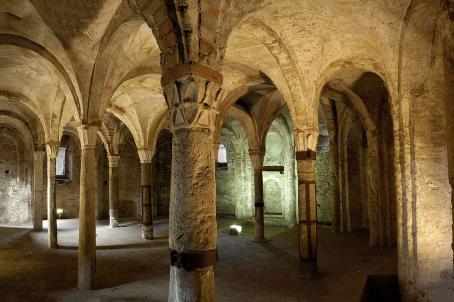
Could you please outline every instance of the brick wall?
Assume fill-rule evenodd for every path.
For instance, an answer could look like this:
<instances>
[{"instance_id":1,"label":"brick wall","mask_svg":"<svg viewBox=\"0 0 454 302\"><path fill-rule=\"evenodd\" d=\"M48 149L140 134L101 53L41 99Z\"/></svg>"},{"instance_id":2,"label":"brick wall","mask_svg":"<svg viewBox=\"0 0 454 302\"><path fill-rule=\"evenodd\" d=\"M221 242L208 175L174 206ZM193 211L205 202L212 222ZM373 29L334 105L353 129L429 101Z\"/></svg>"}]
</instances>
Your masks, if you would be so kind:
<instances>
[{"instance_id":1,"label":"brick wall","mask_svg":"<svg viewBox=\"0 0 454 302\"><path fill-rule=\"evenodd\" d=\"M331 186L334 185L331 175L330 166L329 147L329 143L328 136L319 135L317 147L317 157L315 169L316 188L317 204L317 217L318 221L324 223L328 223L332 221L332 201L333 199Z\"/></svg>"},{"instance_id":2,"label":"brick wall","mask_svg":"<svg viewBox=\"0 0 454 302\"><path fill-rule=\"evenodd\" d=\"M72 136L64 136L61 146L66 148L66 160L67 162L66 167L69 171L70 179L64 183L57 182L56 191L56 197L57 209L63 209L63 218L74 218L78 217L79 213L80 180L80 170L81 158L80 144L78 139Z\"/></svg>"},{"instance_id":3,"label":"brick wall","mask_svg":"<svg viewBox=\"0 0 454 302\"><path fill-rule=\"evenodd\" d=\"M26 169L25 154L20 142L14 139L14 136L0 133L0 223L5 224L18 224L30 221L31 191L31 186L28 175L25 174ZM29 165L32 162L28 161Z\"/></svg>"}]
</instances>

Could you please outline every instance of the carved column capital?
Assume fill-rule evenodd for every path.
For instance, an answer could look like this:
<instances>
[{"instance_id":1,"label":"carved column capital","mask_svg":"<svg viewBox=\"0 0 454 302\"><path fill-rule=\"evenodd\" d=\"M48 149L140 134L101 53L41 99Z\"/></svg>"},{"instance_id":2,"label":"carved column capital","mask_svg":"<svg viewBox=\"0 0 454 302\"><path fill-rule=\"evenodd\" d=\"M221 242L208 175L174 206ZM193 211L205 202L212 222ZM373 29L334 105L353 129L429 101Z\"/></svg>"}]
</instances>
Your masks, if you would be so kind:
<instances>
[{"instance_id":1,"label":"carved column capital","mask_svg":"<svg viewBox=\"0 0 454 302\"><path fill-rule=\"evenodd\" d=\"M295 141L296 139L295 146L297 151L314 150L316 149L317 141L319 133L319 130L316 128L305 127L301 128L296 128L294 129L295 133Z\"/></svg>"},{"instance_id":2,"label":"carved column capital","mask_svg":"<svg viewBox=\"0 0 454 302\"><path fill-rule=\"evenodd\" d=\"M163 82L163 90L169 110L170 116L169 121L170 127L172 132L182 128L199 128L206 129L214 132L216 115L219 113L215 108L215 104L221 90L221 85L217 82L211 79L212 77L206 73L209 71L216 72L205 66L200 72L194 73L186 70L185 73L178 74L179 78L175 79L170 79L166 78ZM163 74L169 74L167 71Z\"/></svg>"},{"instance_id":3,"label":"carved column capital","mask_svg":"<svg viewBox=\"0 0 454 302\"><path fill-rule=\"evenodd\" d=\"M46 152L42 150L36 150L38 151L34 151L33 154L34 161L41 162L43 162L46 156Z\"/></svg>"},{"instance_id":4,"label":"carved column capital","mask_svg":"<svg viewBox=\"0 0 454 302\"><path fill-rule=\"evenodd\" d=\"M58 141L47 141L46 144L46 153L48 158L55 159L57 155L60 145Z\"/></svg>"},{"instance_id":5,"label":"carved column capital","mask_svg":"<svg viewBox=\"0 0 454 302\"><path fill-rule=\"evenodd\" d=\"M141 149L137 151L139 152L138 153L139 157L141 163L151 163L153 159L154 153L153 151L146 149Z\"/></svg>"},{"instance_id":6,"label":"carved column capital","mask_svg":"<svg viewBox=\"0 0 454 302\"><path fill-rule=\"evenodd\" d=\"M79 136L81 147L83 149L95 149L96 147L97 138L98 132L98 126L93 124L85 124L78 126L77 129Z\"/></svg>"},{"instance_id":7,"label":"carved column capital","mask_svg":"<svg viewBox=\"0 0 454 302\"><path fill-rule=\"evenodd\" d=\"M109 167L118 167L119 165L120 156L116 155L108 155L108 161Z\"/></svg>"}]
</instances>

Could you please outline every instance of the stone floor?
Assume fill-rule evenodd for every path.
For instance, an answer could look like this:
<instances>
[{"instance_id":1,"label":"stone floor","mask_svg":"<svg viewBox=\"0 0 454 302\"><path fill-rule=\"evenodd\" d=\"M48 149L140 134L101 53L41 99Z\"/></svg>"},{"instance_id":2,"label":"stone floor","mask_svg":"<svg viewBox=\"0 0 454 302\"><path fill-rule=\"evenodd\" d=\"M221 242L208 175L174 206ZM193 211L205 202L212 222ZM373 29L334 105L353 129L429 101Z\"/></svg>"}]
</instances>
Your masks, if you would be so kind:
<instances>
[{"instance_id":1,"label":"stone floor","mask_svg":"<svg viewBox=\"0 0 454 302\"><path fill-rule=\"evenodd\" d=\"M78 220L58 220L58 240L61 248L57 250L47 250L47 231L34 232L24 227L0 227L0 301L167 301L168 285L168 247L167 242L168 226L165 218L156 219L155 232L157 239L151 242L142 242L141 237L141 226L133 219L122 220L120 228L110 229L105 221L99 222L97 229L97 290L84 293L76 291ZM241 222L230 219L219 219L218 224L219 234L218 238L219 262L216 268L216 301L261 301L334 301L339 302L358 301L367 275L372 274L395 273L396 265L395 249L368 247L368 232L355 232L347 234L334 234L327 228L319 227L319 263L321 278L317 280L306 280L298 274L297 228L267 227L265 232L272 241L264 243L253 242L253 225L245 225L240 236L227 235L228 225Z\"/></svg>"}]
</instances>

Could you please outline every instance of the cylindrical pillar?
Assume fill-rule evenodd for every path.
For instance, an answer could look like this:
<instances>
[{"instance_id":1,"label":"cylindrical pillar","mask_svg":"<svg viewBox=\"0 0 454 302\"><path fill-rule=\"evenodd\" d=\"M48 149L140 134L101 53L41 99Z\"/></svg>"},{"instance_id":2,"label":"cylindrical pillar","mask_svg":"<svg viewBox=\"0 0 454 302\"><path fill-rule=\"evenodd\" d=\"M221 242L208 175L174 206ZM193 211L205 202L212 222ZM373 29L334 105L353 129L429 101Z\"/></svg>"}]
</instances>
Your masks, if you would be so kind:
<instances>
[{"instance_id":1,"label":"cylindrical pillar","mask_svg":"<svg viewBox=\"0 0 454 302\"><path fill-rule=\"evenodd\" d=\"M57 240L57 224L56 201L56 158L59 146L58 142L51 142L46 144L47 160L47 208L48 230L48 247L54 249L58 247Z\"/></svg>"},{"instance_id":2,"label":"cylindrical pillar","mask_svg":"<svg viewBox=\"0 0 454 302\"><path fill-rule=\"evenodd\" d=\"M81 140L81 160L80 183L80 198L79 221L79 239L78 262L78 288L82 290L94 289L94 285L96 268L96 209L97 187L97 171L96 150L97 127L82 125L78 129Z\"/></svg>"},{"instance_id":3,"label":"cylindrical pillar","mask_svg":"<svg viewBox=\"0 0 454 302\"><path fill-rule=\"evenodd\" d=\"M249 153L251 160L254 172L255 204L254 202L255 210L255 240L260 241L265 240L264 231L264 204L263 181L263 171L264 153L259 150L249 150Z\"/></svg>"},{"instance_id":4,"label":"cylindrical pillar","mask_svg":"<svg viewBox=\"0 0 454 302\"><path fill-rule=\"evenodd\" d=\"M43 171L44 165L44 159L46 155L45 151L34 151L34 160L33 189L33 229L36 231L42 231L42 225L43 211L42 207L43 203L43 187L44 169Z\"/></svg>"},{"instance_id":5,"label":"cylindrical pillar","mask_svg":"<svg viewBox=\"0 0 454 302\"><path fill-rule=\"evenodd\" d=\"M112 228L118 227L119 223L118 214L118 186L119 164L119 156L108 156L109 168L109 213L110 221L109 226Z\"/></svg>"},{"instance_id":6,"label":"cylindrical pillar","mask_svg":"<svg viewBox=\"0 0 454 302\"><path fill-rule=\"evenodd\" d=\"M301 272L304 276L312 278L318 276L317 263L317 208L316 197L315 174L314 170L316 153L311 150L305 150L296 153L298 176L298 195L299 217L299 256L301 265L300 268Z\"/></svg>"},{"instance_id":7,"label":"cylindrical pillar","mask_svg":"<svg viewBox=\"0 0 454 302\"><path fill-rule=\"evenodd\" d=\"M216 207L215 158L213 150L213 134L211 130L200 128L181 128L173 131L171 194L169 212L169 244L172 259L170 273L169 301L214 301L214 264L216 260L216 241L217 237L216 214Z\"/></svg>"},{"instance_id":8,"label":"cylindrical pillar","mask_svg":"<svg viewBox=\"0 0 454 302\"><path fill-rule=\"evenodd\" d=\"M152 162L141 162L141 177L142 199L142 238L145 240L149 240L153 239L153 223L152 218L153 220L152 209L152 179L151 175L152 171Z\"/></svg>"}]
</instances>

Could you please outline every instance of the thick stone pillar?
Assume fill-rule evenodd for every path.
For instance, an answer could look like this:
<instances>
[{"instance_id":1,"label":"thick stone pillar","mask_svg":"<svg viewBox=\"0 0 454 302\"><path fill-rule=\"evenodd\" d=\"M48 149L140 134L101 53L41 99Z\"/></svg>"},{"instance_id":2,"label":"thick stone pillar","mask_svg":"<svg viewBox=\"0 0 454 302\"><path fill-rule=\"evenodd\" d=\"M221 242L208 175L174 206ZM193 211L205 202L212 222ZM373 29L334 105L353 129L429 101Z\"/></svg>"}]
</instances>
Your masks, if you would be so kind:
<instances>
[{"instance_id":1,"label":"thick stone pillar","mask_svg":"<svg viewBox=\"0 0 454 302\"><path fill-rule=\"evenodd\" d=\"M43 203L43 187L44 170L43 172L44 164L44 159L46 155L46 151L34 151L33 155L34 157L33 191L33 229L36 231L42 231L42 225L43 211L42 207Z\"/></svg>"},{"instance_id":2,"label":"thick stone pillar","mask_svg":"<svg viewBox=\"0 0 454 302\"><path fill-rule=\"evenodd\" d=\"M314 169L316 156L315 148L317 140L317 134L314 132L303 132L297 130L297 150L296 154L298 181L298 199L299 221L299 246L300 270L303 276L313 278L319 275L317 267L317 207L316 196L315 173Z\"/></svg>"},{"instance_id":3,"label":"thick stone pillar","mask_svg":"<svg viewBox=\"0 0 454 302\"><path fill-rule=\"evenodd\" d=\"M179 254L189 258L193 255L196 259L212 258L216 251L216 234L217 230L216 223L215 158L210 144L213 138L212 133L203 129L180 129L174 133L173 144L171 193L170 208L169 245L175 256ZM214 267L211 265L193 269L176 264L171 267L170 278L170 292L169 301L214 301Z\"/></svg>"},{"instance_id":4,"label":"thick stone pillar","mask_svg":"<svg viewBox=\"0 0 454 302\"><path fill-rule=\"evenodd\" d=\"M178 73L166 72L162 78L162 82L169 110L171 130L173 134L171 193L169 212L169 243L171 260L169 294L169 302L215 301L214 273L214 265L217 259L216 240L217 235L216 216L215 158L214 146L214 128L216 111L213 104L219 94L222 77L219 73L205 66L195 64L177 66ZM205 75L212 80L205 79L200 75ZM173 78L178 75L177 79Z\"/></svg>"},{"instance_id":5,"label":"thick stone pillar","mask_svg":"<svg viewBox=\"0 0 454 302\"><path fill-rule=\"evenodd\" d=\"M78 261L78 289L85 290L93 289L94 285L96 268L96 209L97 187L97 172L96 149L97 127L90 125L81 125L78 129L81 145L81 160L80 183L80 198L79 221L79 238Z\"/></svg>"},{"instance_id":6,"label":"thick stone pillar","mask_svg":"<svg viewBox=\"0 0 454 302\"><path fill-rule=\"evenodd\" d=\"M149 240L153 239L153 204L152 199L153 195L152 184L152 166L153 152L148 150L139 150L139 156L141 163L141 188L142 210L142 238L145 240Z\"/></svg>"},{"instance_id":7,"label":"thick stone pillar","mask_svg":"<svg viewBox=\"0 0 454 302\"><path fill-rule=\"evenodd\" d=\"M255 240L260 241L265 240L264 233L264 200L263 177L263 172L264 152L260 150L249 150L249 156L250 156L254 172L255 204L254 202L255 210Z\"/></svg>"},{"instance_id":8,"label":"thick stone pillar","mask_svg":"<svg viewBox=\"0 0 454 302\"><path fill-rule=\"evenodd\" d=\"M57 240L57 224L56 201L56 157L58 152L59 146L59 142L46 142L47 164L47 208L48 230L48 244L49 248L54 248L54 249L58 247Z\"/></svg>"},{"instance_id":9,"label":"thick stone pillar","mask_svg":"<svg viewBox=\"0 0 454 302\"><path fill-rule=\"evenodd\" d=\"M118 227L119 223L118 216L118 187L119 165L119 161L120 157L113 155L108 157L109 169L109 215L110 219L109 226L112 228Z\"/></svg>"}]
</instances>

